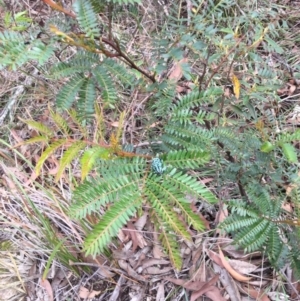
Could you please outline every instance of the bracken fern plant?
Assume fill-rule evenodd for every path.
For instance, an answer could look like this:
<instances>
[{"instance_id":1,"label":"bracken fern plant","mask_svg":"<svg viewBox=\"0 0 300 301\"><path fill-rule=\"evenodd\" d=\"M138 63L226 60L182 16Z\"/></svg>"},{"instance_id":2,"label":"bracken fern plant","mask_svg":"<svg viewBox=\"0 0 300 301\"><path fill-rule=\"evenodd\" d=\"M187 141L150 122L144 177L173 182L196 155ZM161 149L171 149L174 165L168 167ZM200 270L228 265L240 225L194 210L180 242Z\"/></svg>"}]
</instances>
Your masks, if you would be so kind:
<instances>
[{"instance_id":1,"label":"bracken fern plant","mask_svg":"<svg viewBox=\"0 0 300 301\"><path fill-rule=\"evenodd\" d=\"M132 5L133 1L110 1L76 0L73 5L73 13L58 5L49 5L65 14L67 18L48 21L44 30L48 37L27 41L25 36L9 30L0 34L0 66L15 69L30 61L46 66L47 76L62 83L56 98L56 104L60 112L51 114L61 136L41 124L25 121L41 134L27 143L41 141L47 145L38 162L38 171L55 150L63 149L57 181L67 165L81 155L82 181L75 190L70 211L72 217L80 219L96 216L98 221L85 239L84 250L93 255L104 251L117 233L141 208L150 207L152 219L161 235L162 242L176 268L180 268L181 262L176 235L191 240L189 228L199 231L204 229L203 223L190 207L189 196L195 196L198 202L217 203L217 197L198 179L206 175L217 175L214 187L232 186L230 194L225 200L231 210L231 215L222 227L235 238L235 242L247 250L264 249L271 262L279 269L288 258L292 260L295 267L299 267L297 247L298 236L289 229L295 225L281 223L284 213L281 208L284 198L283 183L298 183L297 172L299 131L285 127L284 114L280 114L278 88L290 77L295 80L298 70L292 66L293 62L287 46L279 42L287 34L291 22L276 4L261 3L259 10L252 1L244 4L229 0L183 3L174 2L156 13L160 21L147 33L151 38L139 43L135 41L135 35L142 37L143 29L140 23L151 16L144 13L146 4L139 0L140 6ZM88 125L112 116L119 116L118 131L107 129L95 139L86 129ZM82 134L76 140L61 116L63 110L69 110ZM118 26L118 19L122 17L135 26L133 37ZM139 130L129 134L128 123L136 118ZM145 96L137 104L131 99L135 93ZM74 55L68 56L61 46L77 51ZM55 52L58 63L53 65L47 62ZM286 51L288 61L282 58ZM92 176L87 174L92 170L96 173Z\"/></svg>"}]
</instances>

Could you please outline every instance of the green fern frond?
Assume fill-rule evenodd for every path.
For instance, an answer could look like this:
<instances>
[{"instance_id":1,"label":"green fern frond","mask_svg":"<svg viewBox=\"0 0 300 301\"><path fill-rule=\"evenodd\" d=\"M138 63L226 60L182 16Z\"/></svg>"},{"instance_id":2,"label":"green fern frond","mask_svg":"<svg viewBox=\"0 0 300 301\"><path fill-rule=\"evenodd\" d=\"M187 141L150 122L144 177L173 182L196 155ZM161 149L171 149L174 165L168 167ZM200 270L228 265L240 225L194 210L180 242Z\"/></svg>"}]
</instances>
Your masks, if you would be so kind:
<instances>
[{"instance_id":1,"label":"green fern frond","mask_svg":"<svg viewBox=\"0 0 300 301\"><path fill-rule=\"evenodd\" d=\"M279 258L282 251L282 244L283 244L282 240L278 234L278 230L279 231L277 227L273 227L269 233L268 238L266 252L267 250L268 257L270 260L274 262L278 261Z\"/></svg>"},{"instance_id":2,"label":"green fern frond","mask_svg":"<svg viewBox=\"0 0 300 301\"><path fill-rule=\"evenodd\" d=\"M74 2L73 6L74 10L76 13L76 18L81 28L85 33L87 37L94 39L94 38L99 37L98 19L96 14L93 9L93 7L90 1L88 0L78 0Z\"/></svg>"},{"instance_id":3,"label":"green fern frond","mask_svg":"<svg viewBox=\"0 0 300 301\"><path fill-rule=\"evenodd\" d=\"M78 53L67 62L61 62L53 66L50 71L51 75L56 79L80 73L83 73L87 71L87 70L91 70L92 68L100 63L99 55L94 53L92 53L85 51L78 51Z\"/></svg>"},{"instance_id":4,"label":"green fern frond","mask_svg":"<svg viewBox=\"0 0 300 301\"><path fill-rule=\"evenodd\" d=\"M88 181L86 181L81 185L74 191L74 202L70 208L70 215L78 219L85 217L88 214L98 211L100 207L110 202L117 202L121 197L123 198L128 195L131 195L139 191L138 185L141 180L133 174L131 177L123 175L118 177L106 177L102 179L91 179Z\"/></svg>"},{"instance_id":5,"label":"green fern frond","mask_svg":"<svg viewBox=\"0 0 300 301\"><path fill-rule=\"evenodd\" d=\"M142 199L139 193L135 193L129 196L122 196L120 201L116 202L109 208L101 219L99 223L95 226L91 233L86 237L84 245L84 250L88 256L89 255L95 256L104 250L110 242L111 240L130 219L136 212L141 205Z\"/></svg>"},{"instance_id":6,"label":"green fern frond","mask_svg":"<svg viewBox=\"0 0 300 301\"><path fill-rule=\"evenodd\" d=\"M263 218L259 219L257 219L255 223L249 227L242 229L239 232L235 237L235 242L239 245L244 247L246 251L247 252L251 252L257 250L266 243L269 234L271 230L274 226L275 225L271 222Z\"/></svg>"},{"instance_id":7,"label":"green fern frond","mask_svg":"<svg viewBox=\"0 0 300 301\"><path fill-rule=\"evenodd\" d=\"M78 108L80 113L80 117L84 119L88 119L92 117L92 114L94 114L94 106L96 98L96 91L94 83L92 79L86 79L79 93L78 104Z\"/></svg>"},{"instance_id":8,"label":"green fern frond","mask_svg":"<svg viewBox=\"0 0 300 301\"><path fill-rule=\"evenodd\" d=\"M202 151L211 147L212 143L214 137L212 132L202 128L193 124L187 124L183 125L178 122L170 122L164 127L165 133L162 137L162 140L167 144L176 145L180 146L181 149L184 148L191 151L195 150Z\"/></svg>"},{"instance_id":9,"label":"green fern frond","mask_svg":"<svg viewBox=\"0 0 300 301\"><path fill-rule=\"evenodd\" d=\"M186 200L186 195L189 194L200 198L204 201L211 204L215 204L219 201L218 200L214 194L206 187L190 175L180 172L176 172L175 168L174 170L170 172L171 173L165 175L166 183L172 187L176 187L179 188L179 191L184 192L183 195L184 203Z\"/></svg>"},{"instance_id":10,"label":"green fern frond","mask_svg":"<svg viewBox=\"0 0 300 301\"><path fill-rule=\"evenodd\" d=\"M106 3L104 2L103 2L96 0L90 0L90 2L93 7L93 11L97 14L99 14L101 12L105 11L106 7Z\"/></svg>"},{"instance_id":11,"label":"green fern frond","mask_svg":"<svg viewBox=\"0 0 300 301\"><path fill-rule=\"evenodd\" d=\"M283 143L279 146L281 146L282 152L285 157L286 158L288 162L294 163L298 162L297 150L296 149L291 143Z\"/></svg>"},{"instance_id":12,"label":"green fern frond","mask_svg":"<svg viewBox=\"0 0 300 301\"><path fill-rule=\"evenodd\" d=\"M110 151L106 148L102 148L97 146L86 150L82 156L80 162L81 160L81 178L82 182L85 179L89 172L94 166L97 159L108 159L110 155Z\"/></svg>"},{"instance_id":13,"label":"green fern frond","mask_svg":"<svg viewBox=\"0 0 300 301\"><path fill-rule=\"evenodd\" d=\"M164 152L175 151L181 148L183 148L190 151L195 151L199 150L199 149L198 145L195 145L195 143L189 139L185 139L180 137L176 137L172 135L164 134L161 137L161 141L162 139L163 143L160 147L164 149ZM203 149L204 151L204 148L200 148L201 150Z\"/></svg>"},{"instance_id":14,"label":"green fern frond","mask_svg":"<svg viewBox=\"0 0 300 301\"><path fill-rule=\"evenodd\" d=\"M300 140L300 129L295 130L293 133L288 133L280 135L278 138L279 143L289 143L293 142L298 141Z\"/></svg>"},{"instance_id":15,"label":"green fern frond","mask_svg":"<svg viewBox=\"0 0 300 301\"><path fill-rule=\"evenodd\" d=\"M115 61L112 59L106 59L102 62L102 66L109 72L111 76L115 76L119 79L121 83L125 84L132 85L134 81L134 78L127 68L119 64Z\"/></svg>"},{"instance_id":16,"label":"green fern frond","mask_svg":"<svg viewBox=\"0 0 300 301\"><path fill-rule=\"evenodd\" d=\"M116 102L117 96L117 91L115 90L113 82L110 76L107 72L106 69L101 66L97 66L93 71L93 73L96 79L97 83L102 90L102 94L104 102L104 103L108 104L112 104Z\"/></svg>"},{"instance_id":17,"label":"green fern frond","mask_svg":"<svg viewBox=\"0 0 300 301\"><path fill-rule=\"evenodd\" d=\"M130 175L141 175L145 173L146 165L146 160L142 158L136 157L131 159L117 158L116 159L107 161L108 160L102 160L99 162L98 169L101 175L109 176Z\"/></svg>"},{"instance_id":18,"label":"green fern frond","mask_svg":"<svg viewBox=\"0 0 300 301\"><path fill-rule=\"evenodd\" d=\"M51 68L50 72L51 76L55 79L59 79L60 78L69 76L80 73L85 72L87 68L83 64L82 68L79 67L70 63L68 63L62 62L64 63L60 63L55 66Z\"/></svg>"},{"instance_id":19,"label":"green fern frond","mask_svg":"<svg viewBox=\"0 0 300 301\"><path fill-rule=\"evenodd\" d=\"M208 162L209 162L210 158L210 154L208 152L202 151L187 151L183 150L181 151L172 151L167 153L167 155L163 156L162 157L166 165L170 164L172 166L176 168L185 169L196 169Z\"/></svg>"},{"instance_id":20,"label":"green fern frond","mask_svg":"<svg viewBox=\"0 0 300 301\"><path fill-rule=\"evenodd\" d=\"M37 39L29 43L26 41L26 37L14 32L6 31L0 34L0 66L4 67L8 66L12 69L15 70L22 65L30 60L35 60L41 65L45 63L53 54L55 49L51 40L47 45Z\"/></svg>"},{"instance_id":21,"label":"green fern frond","mask_svg":"<svg viewBox=\"0 0 300 301\"><path fill-rule=\"evenodd\" d=\"M159 233L160 233L159 238L161 240L163 248L164 248L169 256L171 262L173 267L174 267L178 270L180 270L182 266L182 261L177 236L174 234L172 234L172 230L166 226L163 222L157 215L155 210L151 216L153 217L154 221L155 230Z\"/></svg>"},{"instance_id":22,"label":"green fern frond","mask_svg":"<svg viewBox=\"0 0 300 301\"><path fill-rule=\"evenodd\" d=\"M76 141L78 142L73 143L64 153L61 159L59 164L59 168L55 178L55 181L58 181L66 167L76 158L79 152L79 151L83 150L86 145L87 144L81 141Z\"/></svg>"},{"instance_id":23,"label":"green fern frond","mask_svg":"<svg viewBox=\"0 0 300 301\"><path fill-rule=\"evenodd\" d=\"M156 211L158 215L163 221L167 223L170 228L174 230L177 234L190 240L190 235L187 231L182 223L178 222L178 218L172 207L170 207L170 202L174 204L175 203L179 202L177 196L172 194L172 191L166 189L165 184L164 187L160 181L160 177L155 175L151 175L147 178L146 183L145 194L149 202ZM165 201L168 199L165 195L173 197L171 201ZM182 198L182 195L179 196Z\"/></svg>"},{"instance_id":24,"label":"green fern frond","mask_svg":"<svg viewBox=\"0 0 300 301\"><path fill-rule=\"evenodd\" d=\"M186 95L180 98L175 104L172 109L172 119L174 115L175 119L181 111L191 110L190 109L197 107L201 104L203 104L209 102L210 100L222 95L223 94L223 90L219 88L210 88L203 92L199 92L197 91L189 93Z\"/></svg>"},{"instance_id":25,"label":"green fern frond","mask_svg":"<svg viewBox=\"0 0 300 301\"><path fill-rule=\"evenodd\" d=\"M0 64L1 68L9 66L12 70L16 70L20 66L27 62L29 59L27 50L28 51L29 47L25 43L25 38L20 34L15 32L5 31L0 33Z\"/></svg>"},{"instance_id":26,"label":"green fern frond","mask_svg":"<svg viewBox=\"0 0 300 301\"><path fill-rule=\"evenodd\" d=\"M57 96L57 100L56 101L58 108L63 109L68 109L71 107L75 100L75 98L78 93L82 87L86 79L79 75L77 75L72 78L71 78L69 82L64 85L63 87L59 92Z\"/></svg>"},{"instance_id":27,"label":"green fern frond","mask_svg":"<svg viewBox=\"0 0 300 301\"><path fill-rule=\"evenodd\" d=\"M235 200L229 200L227 203L229 208L231 208L231 212L233 213L237 213L238 216L245 217L247 216L257 218L259 217L259 213L254 209L252 207L250 208L247 203L239 199ZM231 216L225 221L225 222L231 218Z\"/></svg>"},{"instance_id":28,"label":"green fern frond","mask_svg":"<svg viewBox=\"0 0 300 301\"><path fill-rule=\"evenodd\" d=\"M42 154L37 163L35 169L36 174L39 175L41 169L45 161L58 149L68 142L68 140L66 139L61 139L57 141L52 143Z\"/></svg>"},{"instance_id":29,"label":"green fern frond","mask_svg":"<svg viewBox=\"0 0 300 301\"><path fill-rule=\"evenodd\" d=\"M228 217L221 225L220 227L229 233L237 233L239 229L240 230L247 227L248 228L249 228L254 225L257 221L259 217L258 216L254 217L245 217L241 218L237 216L233 215L233 216Z\"/></svg>"},{"instance_id":30,"label":"green fern frond","mask_svg":"<svg viewBox=\"0 0 300 301\"><path fill-rule=\"evenodd\" d=\"M31 43L30 48L28 52L29 57L39 63L39 65L42 65L47 62L54 53L55 49L55 47L50 44L45 44L43 43L39 40L34 40L32 44Z\"/></svg>"}]
</instances>

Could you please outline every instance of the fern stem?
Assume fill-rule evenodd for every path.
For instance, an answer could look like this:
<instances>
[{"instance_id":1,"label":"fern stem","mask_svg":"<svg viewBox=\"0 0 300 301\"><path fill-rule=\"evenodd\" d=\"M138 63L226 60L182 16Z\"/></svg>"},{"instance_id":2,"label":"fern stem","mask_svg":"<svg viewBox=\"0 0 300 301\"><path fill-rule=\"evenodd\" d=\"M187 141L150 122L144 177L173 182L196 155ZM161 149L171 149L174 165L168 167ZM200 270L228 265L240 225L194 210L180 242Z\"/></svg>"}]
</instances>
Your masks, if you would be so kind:
<instances>
[{"instance_id":1,"label":"fern stem","mask_svg":"<svg viewBox=\"0 0 300 301\"><path fill-rule=\"evenodd\" d=\"M121 150L116 149L114 146L101 142L99 143L91 141L84 139L80 140L87 145L94 146L99 146L103 148L110 149L114 152L113 153L121 157L133 158L134 157L139 157L147 159L152 159L152 156L148 155L137 154L132 152L128 152ZM69 138L67 138L65 143L73 143L71 144L78 142L78 140ZM51 142L55 142L59 140L61 140L57 138L53 138L52 137Z\"/></svg>"},{"instance_id":2,"label":"fern stem","mask_svg":"<svg viewBox=\"0 0 300 301\"><path fill-rule=\"evenodd\" d=\"M223 58L220 63L217 67L213 69L212 73L209 78L205 86L205 91L208 88L209 84L214 76L219 72L219 70L223 64L227 61L227 59L232 52L236 49L237 49L237 47L242 41L244 37L244 35L241 37L240 37L236 44L233 46Z\"/></svg>"},{"instance_id":3,"label":"fern stem","mask_svg":"<svg viewBox=\"0 0 300 301\"><path fill-rule=\"evenodd\" d=\"M113 48L117 51L119 56L123 58L128 64L130 67L140 72L154 83L156 82L155 76L147 73L147 72L142 69L135 64L121 49L118 41L115 38L115 43L108 39L104 38L102 38L102 41L107 44Z\"/></svg>"}]
</instances>

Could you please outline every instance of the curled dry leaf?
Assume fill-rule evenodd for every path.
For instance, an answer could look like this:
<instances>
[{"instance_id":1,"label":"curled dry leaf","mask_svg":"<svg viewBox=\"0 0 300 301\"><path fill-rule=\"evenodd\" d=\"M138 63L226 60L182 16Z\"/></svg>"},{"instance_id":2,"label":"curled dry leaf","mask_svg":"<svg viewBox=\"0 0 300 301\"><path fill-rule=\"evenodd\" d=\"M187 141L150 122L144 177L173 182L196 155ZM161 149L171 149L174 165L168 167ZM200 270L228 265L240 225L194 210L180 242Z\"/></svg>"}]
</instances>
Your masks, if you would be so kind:
<instances>
[{"instance_id":1,"label":"curled dry leaf","mask_svg":"<svg viewBox=\"0 0 300 301\"><path fill-rule=\"evenodd\" d=\"M237 285L237 281L234 280L225 269L220 267L220 266L215 263L213 263L213 269L215 272L216 273L220 275L219 279L223 288L226 290L228 296L230 301L241 301L241 295L239 289Z\"/></svg>"},{"instance_id":2,"label":"curled dry leaf","mask_svg":"<svg viewBox=\"0 0 300 301\"><path fill-rule=\"evenodd\" d=\"M114 127L118 128L119 126L119 121L114 121L116 122L112 122L111 125L113 127Z\"/></svg>"},{"instance_id":3,"label":"curled dry leaf","mask_svg":"<svg viewBox=\"0 0 300 301\"><path fill-rule=\"evenodd\" d=\"M183 58L175 64L171 71L171 72L168 77L170 80L174 80L176 82L180 80L183 74L182 69L182 64L187 63L188 59L187 58Z\"/></svg>"},{"instance_id":4,"label":"curled dry leaf","mask_svg":"<svg viewBox=\"0 0 300 301\"><path fill-rule=\"evenodd\" d=\"M163 282L158 285L158 286L156 298L156 301L164 301L165 299L165 293L164 286Z\"/></svg>"},{"instance_id":5,"label":"curled dry leaf","mask_svg":"<svg viewBox=\"0 0 300 301\"><path fill-rule=\"evenodd\" d=\"M50 283L47 279L41 279L40 281L40 285L45 289L48 295L49 299L49 301L53 301L54 299L53 290Z\"/></svg>"},{"instance_id":6,"label":"curled dry leaf","mask_svg":"<svg viewBox=\"0 0 300 301\"><path fill-rule=\"evenodd\" d=\"M239 271L240 273L245 274L249 274L256 270L258 267L255 265L251 263L245 261L239 260L228 260L228 261L232 268Z\"/></svg>"},{"instance_id":7,"label":"curled dry leaf","mask_svg":"<svg viewBox=\"0 0 300 301\"><path fill-rule=\"evenodd\" d=\"M118 263L121 269L125 270L128 273L129 277L133 278L139 281L145 282L146 280L146 278L142 276L135 272L129 264L124 260L119 260Z\"/></svg>"},{"instance_id":8,"label":"curled dry leaf","mask_svg":"<svg viewBox=\"0 0 300 301\"><path fill-rule=\"evenodd\" d=\"M163 265L170 264L170 261L161 259L148 259L143 262L142 267L144 269L154 265Z\"/></svg>"},{"instance_id":9,"label":"curled dry leaf","mask_svg":"<svg viewBox=\"0 0 300 301\"><path fill-rule=\"evenodd\" d=\"M163 268L155 267L151 266L153 267L150 267L144 270L143 273L146 274L155 275L159 275L167 273L173 270L173 267L167 267Z\"/></svg>"},{"instance_id":10,"label":"curled dry leaf","mask_svg":"<svg viewBox=\"0 0 300 301\"><path fill-rule=\"evenodd\" d=\"M250 297L256 299L254 300L265 301L270 301L270 298L261 290L256 290L253 286L249 285L244 285L242 287L246 294L250 296Z\"/></svg>"},{"instance_id":11,"label":"curled dry leaf","mask_svg":"<svg viewBox=\"0 0 300 301\"><path fill-rule=\"evenodd\" d=\"M221 260L224 267L230 274L233 278L239 281L244 282L250 281L252 279L251 277L247 277L242 275L236 271L232 268L227 260L226 260L222 251L219 246L219 255Z\"/></svg>"},{"instance_id":12,"label":"curled dry leaf","mask_svg":"<svg viewBox=\"0 0 300 301\"><path fill-rule=\"evenodd\" d=\"M216 287L211 287L210 290L205 293L205 295L209 298L214 301L227 301L221 294L220 290Z\"/></svg>"},{"instance_id":13,"label":"curled dry leaf","mask_svg":"<svg viewBox=\"0 0 300 301\"><path fill-rule=\"evenodd\" d=\"M175 284L183 287L187 289L192 291L196 291L202 288L205 283L205 282L198 281L194 281L194 282L188 279L178 279L169 277L165 277L164 279L171 282Z\"/></svg>"},{"instance_id":14,"label":"curled dry leaf","mask_svg":"<svg viewBox=\"0 0 300 301\"><path fill-rule=\"evenodd\" d=\"M102 292L100 291L93 291L95 290L90 291L86 288L82 286L81 285L79 292L79 297L85 299L92 299L94 298Z\"/></svg>"},{"instance_id":15,"label":"curled dry leaf","mask_svg":"<svg viewBox=\"0 0 300 301\"><path fill-rule=\"evenodd\" d=\"M207 253L211 260L221 267L221 268L225 268L221 260L219 255L211 250L207 250Z\"/></svg>"},{"instance_id":16,"label":"curled dry leaf","mask_svg":"<svg viewBox=\"0 0 300 301\"><path fill-rule=\"evenodd\" d=\"M207 282L198 290L192 293L190 301L194 301L204 294L206 295L208 291L213 291L215 287L214 287L219 278L219 275L215 275L214 277ZM223 300L225 301L225 299L222 299L223 298L220 293L221 299L213 299L214 300L223 301ZM218 292L218 289L217 290Z\"/></svg>"}]
</instances>

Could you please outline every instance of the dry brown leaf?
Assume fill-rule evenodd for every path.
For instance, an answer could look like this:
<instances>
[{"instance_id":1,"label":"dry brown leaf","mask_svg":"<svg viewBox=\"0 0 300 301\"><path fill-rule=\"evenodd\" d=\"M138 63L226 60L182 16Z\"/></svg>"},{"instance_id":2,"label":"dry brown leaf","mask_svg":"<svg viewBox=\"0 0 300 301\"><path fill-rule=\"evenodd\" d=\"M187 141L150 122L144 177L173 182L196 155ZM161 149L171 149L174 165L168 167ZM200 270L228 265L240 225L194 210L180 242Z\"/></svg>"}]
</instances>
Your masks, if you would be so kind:
<instances>
[{"instance_id":1,"label":"dry brown leaf","mask_svg":"<svg viewBox=\"0 0 300 301\"><path fill-rule=\"evenodd\" d=\"M205 218L199 211L198 213L198 210L195 204L196 203L191 203L191 207L194 213L198 215L201 221L203 222L205 229L210 230L210 225L209 223Z\"/></svg>"},{"instance_id":2,"label":"dry brown leaf","mask_svg":"<svg viewBox=\"0 0 300 301\"><path fill-rule=\"evenodd\" d=\"M82 286L81 285L79 292L79 297L85 299L92 299L94 298L102 292L100 291L93 291L95 290L90 291L86 288Z\"/></svg>"},{"instance_id":3,"label":"dry brown leaf","mask_svg":"<svg viewBox=\"0 0 300 301\"><path fill-rule=\"evenodd\" d=\"M168 77L170 80L174 80L176 82L180 80L183 74L182 71L182 64L188 62L188 60L187 58L183 58L175 64L171 71L171 72Z\"/></svg>"},{"instance_id":4,"label":"dry brown leaf","mask_svg":"<svg viewBox=\"0 0 300 301\"><path fill-rule=\"evenodd\" d=\"M229 263L225 258L223 253L220 247L219 248L219 255L221 260L224 267L230 274L233 278L239 281L244 282L250 281L252 279L251 277L247 277L242 275L236 271L231 267Z\"/></svg>"},{"instance_id":5,"label":"dry brown leaf","mask_svg":"<svg viewBox=\"0 0 300 301\"><path fill-rule=\"evenodd\" d=\"M248 295L256 300L263 301L270 301L270 298L261 290L256 290L253 286L249 285L243 285L242 287L243 289Z\"/></svg>"},{"instance_id":6,"label":"dry brown leaf","mask_svg":"<svg viewBox=\"0 0 300 301\"><path fill-rule=\"evenodd\" d=\"M292 213L294 211L291 203L286 202L282 204L281 207L282 209L290 213Z\"/></svg>"},{"instance_id":7,"label":"dry brown leaf","mask_svg":"<svg viewBox=\"0 0 300 301\"><path fill-rule=\"evenodd\" d=\"M179 85L177 85L176 88L176 92L178 93L182 93L186 91L186 88Z\"/></svg>"},{"instance_id":8,"label":"dry brown leaf","mask_svg":"<svg viewBox=\"0 0 300 301\"><path fill-rule=\"evenodd\" d=\"M257 251L251 253L245 254L243 250L235 248L237 247L229 243L229 245L222 247L224 251L225 251L232 257L236 259L240 259L244 260L250 258L254 258L261 257L261 252Z\"/></svg>"},{"instance_id":9,"label":"dry brown leaf","mask_svg":"<svg viewBox=\"0 0 300 301\"><path fill-rule=\"evenodd\" d=\"M219 213L217 215L215 220L215 224L217 225L225 220L228 216L228 211L225 205L226 204L222 204L220 207ZM224 237L224 234L222 234L220 229L218 228L217 227L216 233L220 235L218 236Z\"/></svg>"},{"instance_id":10,"label":"dry brown leaf","mask_svg":"<svg viewBox=\"0 0 300 301\"><path fill-rule=\"evenodd\" d=\"M221 294L219 289L216 287L211 287L210 290L205 293L205 295L209 298L214 301L227 301Z\"/></svg>"},{"instance_id":11,"label":"dry brown leaf","mask_svg":"<svg viewBox=\"0 0 300 301\"><path fill-rule=\"evenodd\" d=\"M224 95L226 98L230 98L232 93L231 94L231 90L230 87L225 87L224 91Z\"/></svg>"},{"instance_id":12,"label":"dry brown leaf","mask_svg":"<svg viewBox=\"0 0 300 301\"><path fill-rule=\"evenodd\" d=\"M152 254L153 252L153 257L159 259L167 256L163 253L161 246L159 242L158 235L158 233L154 231L153 234L154 245L153 247Z\"/></svg>"},{"instance_id":13,"label":"dry brown leaf","mask_svg":"<svg viewBox=\"0 0 300 301\"><path fill-rule=\"evenodd\" d=\"M160 124L160 122L156 122L152 123L149 127L150 128L154 128Z\"/></svg>"},{"instance_id":14,"label":"dry brown leaf","mask_svg":"<svg viewBox=\"0 0 300 301\"><path fill-rule=\"evenodd\" d=\"M142 230L144 227L147 221L148 216L148 212L144 212L144 213L134 224L135 228L140 231L142 231Z\"/></svg>"},{"instance_id":15,"label":"dry brown leaf","mask_svg":"<svg viewBox=\"0 0 300 301\"><path fill-rule=\"evenodd\" d=\"M142 268L145 269L154 265L163 265L170 264L170 261L162 259L148 259L144 261L143 260Z\"/></svg>"},{"instance_id":16,"label":"dry brown leaf","mask_svg":"<svg viewBox=\"0 0 300 301\"><path fill-rule=\"evenodd\" d=\"M54 299L53 291L50 283L47 279L40 279L40 285L44 288L48 295L49 299L49 301L53 301Z\"/></svg>"},{"instance_id":17,"label":"dry brown leaf","mask_svg":"<svg viewBox=\"0 0 300 301\"><path fill-rule=\"evenodd\" d=\"M204 178L199 181L204 185L213 181L215 179L213 178Z\"/></svg>"},{"instance_id":18,"label":"dry brown leaf","mask_svg":"<svg viewBox=\"0 0 300 301\"><path fill-rule=\"evenodd\" d=\"M211 290L214 285L215 285L219 278L219 275L215 275L214 277L207 282L198 290L192 293L190 301L194 301L199 297Z\"/></svg>"},{"instance_id":19,"label":"dry brown leaf","mask_svg":"<svg viewBox=\"0 0 300 301\"><path fill-rule=\"evenodd\" d=\"M136 229L132 223L133 222L128 222L127 224L127 228L124 228L123 231L126 235L130 236L130 237L132 241L132 251L134 252L136 249L138 245L137 234Z\"/></svg>"},{"instance_id":20,"label":"dry brown leaf","mask_svg":"<svg viewBox=\"0 0 300 301\"><path fill-rule=\"evenodd\" d=\"M295 85L291 85L289 86L289 90L288 94L289 96L293 95L295 91L297 88L297 86Z\"/></svg>"},{"instance_id":21,"label":"dry brown leaf","mask_svg":"<svg viewBox=\"0 0 300 301\"><path fill-rule=\"evenodd\" d=\"M84 299L88 298L89 292L90 291L86 288L82 286L81 286L79 290L79 297Z\"/></svg>"},{"instance_id":22,"label":"dry brown leaf","mask_svg":"<svg viewBox=\"0 0 300 301\"><path fill-rule=\"evenodd\" d=\"M164 279L171 282L175 284L183 287L187 289L192 291L196 291L202 288L205 284L205 282L198 281L194 281L194 282L188 279L178 279L169 277L165 277Z\"/></svg>"},{"instance_id":23,"label":"dry brown leaf","mask_svg":"<svg viewBox=\"0 0 300 301\"><path fill-rule=\"evenodd\" d=\"M165 299L165 291L163 282L159 284L158 283L158 287L156 297L156 301L164 301Z\"/></svg>"},{"instance_id":24,"label":"dry brown leaf","mask_svg":"<svg viewBox=\"0 0 300 301\"><path fill-rule=\"evenodd\" d=\"M114 121L116 122L112 122L111 125L113 127L114 127L118 128L119 126L119 121Z\"/></svg>"},{"instance_id":25,"label":"dry brown leaf","mask_svg":"<svg viewBox=\"0 0 300 301\"><path fill-rule=\"evenodd\" d=\"M146 268L143 272L144 275L149 275L147 274L154 275L159 275L167 273L173 270L173 267L164 267L166 268L154 267L153 266Z\"/></svg>"},{"instance_id":26,"label":"dry brown leaf","mask_svg":"<svg viewBox=\"0 0 300 301\"><path fill-rule=\"evenodd\" d=\"M195 250L197 251L193 251L192 256L192 265L189 271L189 275L192 280L195 281L200 281L204 282L207 278L206 277L206 264L204 260L202 260L200 265L199 268L197 263L202 255L203 255L203 251L202 248L199 248Z\"/></svg>"},{"instance_id":27,"label":"dry brown leaf","mask_svg":"<svg viewBox=\"0 0 300 301\"><path fill-rule=\"evenodd\" d=\"M68 11L65 9L63 7L52 0L43 0L44 2L45 3L52 7L54 9L62 12L68 15L73 18L77 17L76 16L73 12L69 11Z\"/></svg>"},{"instance_id":28,"label":"dry brown leaf","mask_svg":"<svg viewBox=\"0 0 300 301\"><path fill-rule=\"evenodd\" d=\"M97 291L93 290L89 293L88 298L88 299L92 299L99 295L101 292L102 291Z\"/></svg>"},{"instance_id":29,"label":"dry brown leaf","mask_svg":"<svg viewBox=\"0 0 300 301\"><path fill-rule=\"evenodd\" d=\"M15 130L11 129L10 132L13 137L17 142L18 144L16 145L22 144L24 141L18 134Z\"/></svg>"},{"instance_id":30,"label":"dry brown leaf","mask_svg":"<svg viewBox=\"0 0 300 301\"><path fill-rule=\"evenodd\" d=\"M255 265L251 263L245 261L232 259L233 260L228 260L229 263L232 268L239 271L240 273L245 274L249 274L256 270L258 267Z\"/></svg>"},{"instance_id":31,"label":"dry brown leaf","mask_svg":"<svg viewBox=\"0 0 300 301\"><path fill-rule=\"evenodd\" d=\"M220 280L222 286L226 291L230 301L241 301L241 295L239 289L237 285L238 282L233 279L227 271L226 269L222 268L218 265L215 263L213 263L213 269L215 272L216 273L220 275L219 281Z\"/></svg>"},{"instance_id":32,"label":"dry brown leaf","mask_svg":"<svg viewBox=\"0 0 300 301\"><path fill-rule=\"evenodd\" d=\"M219 255L211 250L207 250L207 253L211 260L221 267L224 268L225 268L221 260Z\"/></svg>"},{"instance_id":33,"label":"dry brown leaf","mask_svg":"<svg viewBox=\"0 0 300 301\"><path fill-rule=\"evenodd\" d=\"M118 260L118 263L121 269L125 270L128 273L129 277L133 278L139 281L145 282L146 280L146 278L142 276L135 272L129 264L124 260Z\"/></svg>"},{"instance_id":34,"label":"dry brown leaf","mask_svg":"<svg viewBox=\"0 0 300 301\"><path fill-rule=\"evenodd\" d=\"M36 283L35 285L34 281L29 281L27 282L26 283L26 290L27 294L30 299L34 300L35 296L35 289ZM33 263L28 273L28 278L36 274L36 262L33 262Z\"/></svg>"}]
</instances>

